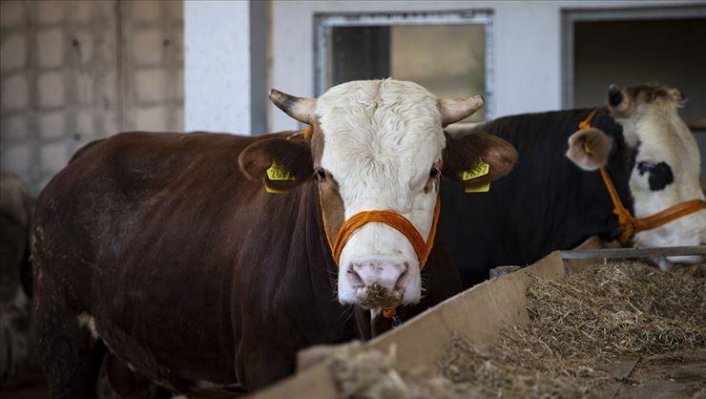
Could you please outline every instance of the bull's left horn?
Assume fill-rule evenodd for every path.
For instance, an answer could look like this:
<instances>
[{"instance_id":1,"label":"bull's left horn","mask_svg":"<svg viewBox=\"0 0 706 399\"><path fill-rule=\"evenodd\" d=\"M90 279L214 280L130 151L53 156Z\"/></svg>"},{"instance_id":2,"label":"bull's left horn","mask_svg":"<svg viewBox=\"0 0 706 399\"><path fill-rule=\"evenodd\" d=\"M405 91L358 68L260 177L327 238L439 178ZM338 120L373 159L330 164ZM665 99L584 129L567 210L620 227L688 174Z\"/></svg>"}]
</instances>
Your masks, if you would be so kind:
<instances>
[{"instance_id":1,"label":"bull's left horn","mask_svg":"<svg viewBox=\"0 0 706 399\"><path fill-rule=\"evenodd\" d=\"M316 105L316 98L302 98L290 95L279 91L275 89L271 89L268 95L270 101L294 119L306 124L311 124L314 120Z\"/></svg>"},{"instance_id":2,"label":"bull's left horn","mask_svg":"<svg viewBox=\"0 0 706 399\"><path fill-rule=\"evenodd\" d=\"M442 122L443 126L460 121L471 115L484 106L485 102L484 98L479 95L478 95L467 98L456 98L452 99L444 98L439 99L439 107L442 117Z\"/></svg>"}]
</instances>

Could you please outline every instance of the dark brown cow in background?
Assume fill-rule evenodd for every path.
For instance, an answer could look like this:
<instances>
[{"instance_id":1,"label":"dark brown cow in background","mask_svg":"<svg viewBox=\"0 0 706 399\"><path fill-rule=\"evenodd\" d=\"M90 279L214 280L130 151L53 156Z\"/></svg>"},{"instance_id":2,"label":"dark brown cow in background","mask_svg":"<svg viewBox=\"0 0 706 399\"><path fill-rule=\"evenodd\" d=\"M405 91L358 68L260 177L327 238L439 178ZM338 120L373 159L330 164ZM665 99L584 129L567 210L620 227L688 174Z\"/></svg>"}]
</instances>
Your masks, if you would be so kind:
<instances>
[{"instance_id":1,"label":"dark brown cow in background","mask_svg":"<svg viewBox=\"0 0 706 399\"><path fill-rule=\"evenodd\" d=\"M437 98L415 83L390 80L345 83L333 88L318 99L301 99L274 92L270 98L287 113L312 127L303 134L285 133L255 138L221 134L127 133L88 145L49 183L38 199L34 254L36 258L36 311L41 355L54 398L94 398L96 375L105 349L136 373L178 392L253 391L293 372L296 351L310 345L339 342L369 336L370 316L383 308L418 311L456 293L461 287L454 265L445 263L441 249L427 245L434 237L440 175L480 186L509 172L517 158L514 149L504 141L482 134L456 140L446 137L441 127L470 115L484 103L480 97L452 100ZM470 178L468 171L482 160L491 168ZM421 296L423 278L426 292Z\"/></svg>"},{"instance_id":2,"label":"dark brown cow in background","mask_svg":"<svg viewBox=\"0 0 706 399\"><path fill-rule=\"evenodd\" d=\"M34 203L29 186L14 174L2 173L0 177L0 386L4 386L15 373L31 366L37 367L36 354L32 352L33 344L33 333L31 319L31 267L29 254L30 240L30 227L34 207Z\"/></svg>"}]
</instances>

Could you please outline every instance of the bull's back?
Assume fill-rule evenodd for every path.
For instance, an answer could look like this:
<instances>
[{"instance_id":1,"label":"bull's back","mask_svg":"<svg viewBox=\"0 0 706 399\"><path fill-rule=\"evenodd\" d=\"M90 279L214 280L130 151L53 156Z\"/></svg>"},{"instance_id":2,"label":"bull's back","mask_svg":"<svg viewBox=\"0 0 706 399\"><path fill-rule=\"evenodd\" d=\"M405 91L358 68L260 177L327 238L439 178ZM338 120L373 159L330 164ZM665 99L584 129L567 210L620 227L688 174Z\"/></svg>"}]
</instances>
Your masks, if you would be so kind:
<instances>
[{"instance_id":1,"label":"bull's back","mask_svg":"<svg viewBox=\"0 0 706 399\"><path fill-rule=\"evenodd\" d=\"M99 260L125 260L126 255L121 249L129 238L136 245L132 238L149 236L151 225L159 223L166 210L173 212L186 212L185 216L175 215L181 220L198 209L226 196L216 194L248 184L237 169L238 153L251 142L251 138L216 134L124 133L88 145L79 151L69 164L53 178L38 198L35 233L42 246L40 256L54 256L60 253L75 259L79 253L85 253L80 262L70 269L77 273L83 266ZM238 201L238 196L233 196L229 202ZM161 229L164 234L170 234L166 229Z\"/></svg>"},{"instance_id":2,"label":"bull's back","mask_svg":"<svg viewBox=\"0 0 706 399\"><path fill-rule=\"evenodd\" d=\"M223 370L222 375L209 375L210 381L228 383L232 373L232 344L229 340L231 326L227 316L233 252L224 245L224 237L232 238L232 210L240 208L257 185L244 179L238 170L237 155L254 139L227 135L207 134L165 134L126 133L98 142L80 151L65 169L54 178L39 196L37 210L35 255L38 261L40 301L60 301L77 316L77 320L99 331L93 331L134 367L140 370L154 370L153 378L163 378L170 373L162 364L181 373L207 365ZM185 364L171 355L175 348L185 348L193 364ZM223 339L212 340L214 332Z\"/></svg>"}]
</instances>

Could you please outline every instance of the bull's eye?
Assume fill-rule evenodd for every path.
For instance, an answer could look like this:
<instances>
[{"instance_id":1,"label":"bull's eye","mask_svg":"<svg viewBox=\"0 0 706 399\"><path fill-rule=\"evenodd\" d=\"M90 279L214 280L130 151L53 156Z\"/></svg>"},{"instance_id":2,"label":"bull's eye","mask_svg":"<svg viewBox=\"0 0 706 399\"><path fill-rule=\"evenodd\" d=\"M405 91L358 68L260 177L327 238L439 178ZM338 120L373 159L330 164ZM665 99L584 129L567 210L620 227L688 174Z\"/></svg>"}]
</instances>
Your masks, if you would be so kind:
<instances>
[{"instance_id":1,"label":"bull's eye","mask_svg":"<svg viewBox=\"0 0 706 399\"><path fill-rule=\"evenodd\" d=\"M430 178L434 178L438 176L440 173L439 169L435 167L432 167L429 174Z\"/></svg>"},{"instance_id":2,"label":"bull's eye","mask_svg":"<svg viewBox=\"0 0 706 399\"><path fill-rule=\"evenodd\" d=\"M316 178L320 181L322 181L326 179L326 173L324 169L322 168L316 168L315 172Z\"/></svg>"}]
</instances>

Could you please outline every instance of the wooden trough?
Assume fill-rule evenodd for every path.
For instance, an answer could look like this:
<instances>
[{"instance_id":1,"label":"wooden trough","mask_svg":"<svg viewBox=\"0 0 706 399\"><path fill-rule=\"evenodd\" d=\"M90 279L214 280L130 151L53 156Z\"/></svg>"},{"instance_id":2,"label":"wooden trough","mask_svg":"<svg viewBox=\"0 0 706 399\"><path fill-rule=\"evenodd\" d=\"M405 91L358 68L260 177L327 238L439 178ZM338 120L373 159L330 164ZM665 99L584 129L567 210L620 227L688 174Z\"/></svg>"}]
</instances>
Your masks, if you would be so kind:
<instances>
[{"instance_id":1,"label":"wooden trough","mask_svg":"<svg viewBox=\"0 0 706 399\"><path fill-rule=\"evenodd\" d=\"M706 255L706 246L689 247L657 248L637 248L579 249L571 251L556 251L532 265L509 274L489 280L449 299L390 332L368 342L316 347L300 352L298 360L298 372L293 376L252 396L257 399L282 398L340 398L340 392L331 370L335 354L344 354L348 357L367 351L378 351L383 354L394 353L390 358L391 366L399 372L419 372L419 365L423 365L428 378L439 374L438 360L447 348L436 343L449 342L457 332L461 332L473 345L486 346L495 344L501 330L514 326L527 325L530 321L527 309L527 298L525 293L532 280L537 278L549 281L557 281L565 276L604 259L628 259L677 255ZM706 350L696 365L706 371ZM602 246L590 241L578 248L594 248ZM615 369L625 369L626 364L617 364ZM630 369L634 368L636 361L632 361Z\"/></svg>"}]
</instances>

